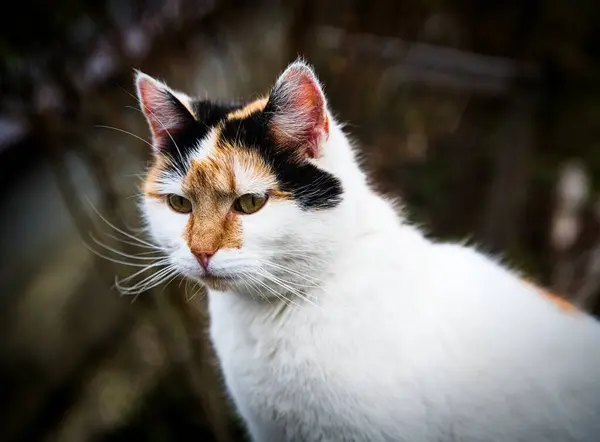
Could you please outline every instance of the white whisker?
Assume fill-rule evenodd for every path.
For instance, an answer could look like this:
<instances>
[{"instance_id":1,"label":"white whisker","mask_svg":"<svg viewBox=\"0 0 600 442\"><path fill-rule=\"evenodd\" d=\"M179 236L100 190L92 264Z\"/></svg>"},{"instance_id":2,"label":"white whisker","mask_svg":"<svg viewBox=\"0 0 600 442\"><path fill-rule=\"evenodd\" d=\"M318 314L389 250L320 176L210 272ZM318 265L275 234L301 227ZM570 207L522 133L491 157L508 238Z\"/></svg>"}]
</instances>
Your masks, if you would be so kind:
<instances>
[{"instance_id":1,"label":"white whisker","mask_svg":"<svg viewBox=\"0 0 600 442\"><path fill-rule=\"evenodd\" d=\"M186 295L186 302L189 302L193 300L198 294L199 293L204 290L204 288L200 283L196 282L193 287L193 288L197 288L191 297L187 297L187 283L186 286L186 291L185 289ZM187 279L185 280L188 282L191 280Z\"/></svg>"},{"instance_id":2,"label":"white whisker","mask_svg":"<svg viewBox=\"0 0 600 442\"><path fill-rule=\"evenodd\" d=\"M129 238L135 241L139 241L140 243L149 247L155 248L156 246L148 242L134 236L120 229L113 224L109 221L101 214L99 212L91 202L88 198L88 202L94 211L105 223L116 231Z\"/></svg>"},{"instance_id":3,"label":"white whisker","mask_svg":"<svg viewBox=\"0 0 600 442\"><path fill-rule=\"evenodd\" d=\"M170 266L169 267L162 269L139 282L131 286L124 286L119 280L115 281L115 286L121 294L128 295L141 293L159 285L168 279L177 276L177 270Z\"/></svg>"},{"instance_id":4,"label":"white whisker","mask_svg":"<svg viewBox=\"0 0 600 442\"><path fill-rule=\"evenodd\" d=\"M90 232L90 238L98 245L105 249L125 258L129 258L144 261L155 261L159 258L165 258L165 256L163 255L155 257L142 257L135 255L128 254L107 245L101 242L95 238L92 232Z\"/></svg>"},{"instance_id":5,"label":"white whisker","mask_svg":"<svg viewBox=\"0 0 600 442\"><path fill-rule=\"evenodd\" d=\"M118 237L109 233L103 233L103 235L107 236L113 239L122 243L127 244L141 248L148 249L149 249L156 252L162 251L166 251L167 250L162 248L157 245L148 246L142 243L126 240Z\"/></svg>"},{"instance_id":6,"label":"white whisker","mask_svg":"<svg viewBox=\"0 0 600 442\"><path fill-rule=\"evenodd\" d=\"M294 288L289 286L285 281L267 272L268 273L262 273L261 276L280 286L282 288L297 296L304 301L308 302L314 306L318 306L308 297L311 295L305 294ZM310 296L314 298L314 296Z\"/></svg>"},{"instance_id":7,"label":"white whisker","mask_svg":"<svg viewBox=\"0 0 600 442\"><path fill-rule=\"evenodd\" d=\"M99 125L99 124L95 127L109 129L127 134L145 143L151 147L153 148L152 144L139 136L132 133L123 129L122 129L115 127L104 125Z\"/></svg>"},{"instance_id":8,"label":"white whisker","mask_svg":"<svg viewBox=\"0 0 600 442\"><path fill-rule=\"evenodd\" d=\"M113 258L103 254L97 251L84 242L83 241L84 246L92 253L102 258L115 263L129 266L134 267L147 267L147 264L137 263L133 263ZM152 265L157 264L161 264L162 260L151 264ZM166 257L164 260L166 263Z\"/></svg>"},{"instance_id":9,"label":"white whisker","mask_svg":"<svg viewBox=\"0 0 600 442\"><path fill-rule=\"evenodd\" d=\"M271 303L269 297L265 296L256 286L254 282L253 284L252 281L243 281L244 286L248 288L253 290L256 294L258 294L261 299L266 300L270 305ZM250 277L249 276L246 272L242 272L242 276L246 277Z\"/></svg>"},{"instance_id":10,"label":"white whisker","mask_svg":"<svg viewBox=\"0 0 600 442\"><path fill-rule=\"evenodd\" d=\"M120 283L123 283L129 281L134 278L143 273L156 267L159 267L164 266L168 264L168 262L163 263L161 262L162 263L157 263L151 264L140 270L131 275L128 276L122 279L120 279Z\"/></svg>"},{"instance_id":11,"label":"white whisker","mask_svg":"<svg viewBox=\"0 0 600 442\"><path fill-rule=\"evenodd\" d=\"M115 280L115 287L120 291L125 291L129 292L132 291L136 291L142 287L151 284L156 280L161 278L168 274L170 274L173 269L174 268L166 267L146 277L140 281L130 286L123 285L123 280Z\"/></svg>"},{"instance_id":12,"label":"white whisker","mask_svg":"<svg viewBox=\"0 0 600 442\"><path fill-rule=\"evenodd\" d=\"M271 293L276 297L287 305L292 304L298 306L295 302L287 298L282 294L279 293L274 289L270 287L265 283L258 278L256 278L252 275L248 274L246 276L267 290Z\"/></svg>"},{"instance_id":13,"label":"white whisker","mask_svg":"<svg viewBox=\"0 0 600 442\"><path fill-rule=\"evenodd\" d=\"M259 262L264 265L267 265L286 272L303 278L310 281L317 283L321 282L319 280L313 277L305 275L295 270L289 268L280 264L277 264L267 260L260 260ZM310 287L318 287L318 285L311 285Z\"/></svg>"}]
</instances>

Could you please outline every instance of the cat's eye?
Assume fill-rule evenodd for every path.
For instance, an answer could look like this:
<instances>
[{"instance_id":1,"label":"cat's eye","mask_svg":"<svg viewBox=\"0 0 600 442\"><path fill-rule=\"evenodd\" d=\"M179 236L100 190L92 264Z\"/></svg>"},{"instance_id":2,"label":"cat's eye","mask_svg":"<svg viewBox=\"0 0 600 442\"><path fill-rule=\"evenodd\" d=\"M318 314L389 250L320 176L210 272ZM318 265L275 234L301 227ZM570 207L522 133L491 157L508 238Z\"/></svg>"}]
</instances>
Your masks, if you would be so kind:
<instances>
[{"instance_id":1,"label":"cat's eye","mask_svg":"<svg viewBox=\"0 0 600 442\"><path fill-rule=\"evenodd\" d=\"M170 208L176 212L186 214L192 212L192 205L191 201L179 195L173 194L169 194L167 197L167 202Z\"/></svg>"},{"instance_id":2,"label":"cat's eye","mask_svg":"<svg viewBox=\"0 0 600 442\"><path fill-rule=\"evenodd\" d=\"M267 201L268 197L267 195L249 194L244 194L236 199L233 204L233 208L236 212L244 214L252 214L258 211L264 206Z\"/></svg>"}]
</instances>

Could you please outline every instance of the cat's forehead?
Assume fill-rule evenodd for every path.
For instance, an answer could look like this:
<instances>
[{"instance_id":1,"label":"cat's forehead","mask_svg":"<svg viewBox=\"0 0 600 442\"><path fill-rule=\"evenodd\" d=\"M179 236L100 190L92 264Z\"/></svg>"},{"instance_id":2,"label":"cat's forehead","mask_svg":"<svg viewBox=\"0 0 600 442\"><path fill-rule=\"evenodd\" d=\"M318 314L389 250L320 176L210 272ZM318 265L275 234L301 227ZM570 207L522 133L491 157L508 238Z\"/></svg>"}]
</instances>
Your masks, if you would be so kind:
<instances>
[{"instance_id":1,"label":"cat's forehead","mask_svg":"<svg viewBox=\"0 0 600 442\"><path fill-rule=\"evenodd\" d=\"M222 138L219 126L213 129L200 143L199 149L191 156L188 169L182 180L182 185L185 192L192 194L200 194L209 190L217 194L228 196L235 194L254 193L261 193L277 189L277 181L275 173L265 160L256 151L245 146Z\"/></svg>"},{"instance_id":2,"label":"cat's forehead","mask_svg":"<svg viewBox=\"0 0 600 442\"><path fill-rule=\"evenodd\" d=\"M189 105L199 123L197 129L186 137L179 136L175 141L176 149L171 153L169 161L158 161L156 167L163 171L149 174L149 180L169 177L165 181L176 181L180 192L191 196L205 194L209 192L217 195L228 196L245 193L259 193L278 190L276 175L267 158L261 154L262 149L257 145L267 143L267 132L263 131L264 123L260 117L254 124L248 123L253 114L261 113L267 104L268 98L262 98L240 105L223 106L204 101L193 102Z\"/></svg>"},{"instance_id":3,"label":"cat's forehead","mask_svg":"<svg viewBox=\"0 0 600 442\"><path fill-rule=\"evenodd\" d=\"M261 155L257 144L266 142L267 134L263 133L258 140L251 141L247 140L247 131L243 122L247 121L252 115L262 113L267 103L268 98L261 98L231 110L209 130L205 137L197 141L196 146L190 156L189 167L185 177L184 185L189 192L196 193L208 189L227 195L249 193L262 193L272 189L277 186L276 176L272 168L268 164L268 160ZM265 125L261 121L256 127L261 128Z\"/></svg>"}]
</instances>

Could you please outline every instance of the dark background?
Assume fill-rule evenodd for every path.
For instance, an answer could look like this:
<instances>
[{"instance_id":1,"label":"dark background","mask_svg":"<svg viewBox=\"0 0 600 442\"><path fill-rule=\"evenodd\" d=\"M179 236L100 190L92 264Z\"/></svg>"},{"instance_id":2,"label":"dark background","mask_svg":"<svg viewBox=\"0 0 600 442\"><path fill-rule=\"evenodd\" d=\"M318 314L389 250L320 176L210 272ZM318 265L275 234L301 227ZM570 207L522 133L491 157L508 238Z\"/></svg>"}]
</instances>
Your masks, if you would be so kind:
<instances>
[{"instance_id":1,"label":"dark background","mask_svg":"<svg viewBox=\"0 0 600 442\"><path fill-rule=\"evenodd\" d=\"M203 295L176 278L134 298L120 295L113 285L115 275L125 277L139 270L94 256L87 248L102 249L93 238L130 255L145 252L107 223L143 239L134 202L149 153L148 145L123 130L148 140L148 131L133 94L133 69L138 68L186 92L216 98L254 97L266 92L280 71L300 54L316 67L334 110L360 144L366 166L380 191L403 198L412 219L438 238L470 241L593 313L600 312L600 2L589 0L357 0L351 1L119 0L88 2L73 0L20 0L0 14L0 358L0 438L4 441L143 441L240 440L243 433L224 397L207 339Z\"/></svg>"}]
</instances>

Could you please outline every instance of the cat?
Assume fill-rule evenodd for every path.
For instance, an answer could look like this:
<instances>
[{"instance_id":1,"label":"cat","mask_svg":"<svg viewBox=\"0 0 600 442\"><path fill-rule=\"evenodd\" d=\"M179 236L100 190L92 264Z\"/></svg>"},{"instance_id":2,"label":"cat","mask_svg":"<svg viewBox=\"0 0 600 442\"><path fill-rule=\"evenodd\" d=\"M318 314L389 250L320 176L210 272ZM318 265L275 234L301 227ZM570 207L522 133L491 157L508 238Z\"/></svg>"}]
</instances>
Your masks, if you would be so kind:
<instances>
[{"instance_id":1,"label":"cat","mask_svg":"<svg viewBox=\"0 0 600 442\"><path fill-rule=\"evenodd\" d=\"M475 249L461 244L436 242L407 222L395 203L374 191L358 161L354 146L330 111L323 89L311 66L299 59L288 66L265 97L232 105L194 99L141 72L136 77L138 97L152 133L153 159L145 180L141 209L149 233L182 275L207 287L211 337L228 391L254 442L316 441L503 442L587 442L600 441L600 321L566 302L559 302L516 272Z\"/></svg>"}]
</instances>

